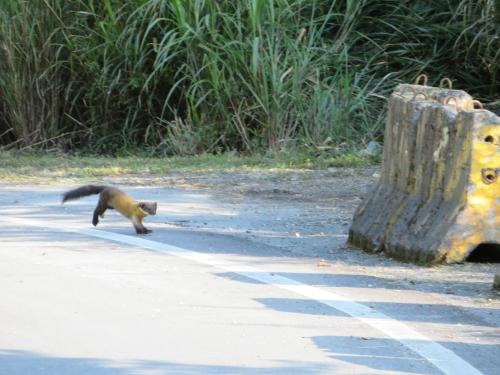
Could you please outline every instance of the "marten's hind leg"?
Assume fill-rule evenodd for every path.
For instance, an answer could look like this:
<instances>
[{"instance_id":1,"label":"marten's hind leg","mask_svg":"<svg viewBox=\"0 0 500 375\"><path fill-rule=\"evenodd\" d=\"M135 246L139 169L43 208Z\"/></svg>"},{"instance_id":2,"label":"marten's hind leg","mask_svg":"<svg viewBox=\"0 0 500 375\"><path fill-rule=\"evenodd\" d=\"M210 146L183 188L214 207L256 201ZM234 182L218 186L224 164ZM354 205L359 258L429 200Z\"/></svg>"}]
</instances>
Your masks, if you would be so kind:
<instances>
[{"instance_id":1,"label":"marten's hind leg","mask_svg":"<svg viewBox=\"0 0 500 375\"><path fill-rule=\"evenodd\" d=\"M101 218L102 218L107 208L108 208L107 205L106 201L100 197L100 198L96 207L94 211L92 223L96 227L100 219L97 217L101 216Z\"/></svg>"},{"instance_id":2,"label":"marten's hind leg","mask_svg":"<svg viewBox=\"0 0 500 375\"><path fill-rule=\"evenodd\" d=\"M137 234L147 234L152 232L153 231L148 229L142 224L142 220L140 219L136 216L132 216L131 220L135 229Z\"/></svg>"}]
</instances>

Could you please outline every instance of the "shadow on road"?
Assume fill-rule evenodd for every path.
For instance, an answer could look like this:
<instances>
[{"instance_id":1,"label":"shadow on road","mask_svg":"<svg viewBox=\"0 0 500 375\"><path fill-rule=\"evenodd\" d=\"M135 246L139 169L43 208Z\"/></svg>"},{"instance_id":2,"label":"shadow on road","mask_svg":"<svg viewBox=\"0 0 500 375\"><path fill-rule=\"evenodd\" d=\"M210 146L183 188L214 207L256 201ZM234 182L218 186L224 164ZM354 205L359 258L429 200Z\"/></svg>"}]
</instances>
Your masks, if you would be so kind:
<instances>
[{"instance_id":1,"label":"shadow on road","mask_svg":"<svg viewBox=\"0 0 500 375\"><path fill-rule=\"evenodd\" d=\"M393 340L381 339L375 339L364 337L338 336L316 336L311 339L319 349L327 353L333 358L344 361L364 367L373 371L377 370L382 371L392 371L400 373L405 369L404 373L413 374L421 373L420 371L412 372L412 368L426 369L425 373L428 375L441 374L441 372L435 368L422 357Z\"/></svg>"},{"instance_id":2,"label":"shadow on road","mask_svg":"<svg viewBox=\"0 0 500 375\"><path fill-rule=\"evenodd\" d=\"M393 371L399 372L403 368L411 369L415 364L419 362L426 366L425 360L421 357L391 339L344 336L317 336L311 338L318 348L328 353L333 358L343 361L347 361L354 364L364 366L372 370ZM439 344L449 348L455 352L462 354L463 358L478 368L485 374L493 374L497 373L500 363L500 359L495 359L495 353L498 353L498 345L486 344L478 344L447 342L439 342ZM443 374L427 362L428 369L424 374ZM416 373L410 370L408 373ZM481 353L479 357L477 353Z\"/></svg>"},{"instance_id":3,"label":"shadow on road","mask_svg":"<svg viewBox=\"0 0 500 375\"><path fill-rule=\"evenodd\" d=\"M496 325L485 321L478 322L477 316L479 313L486 314L490 313L500 315L497 309L472 308L457 308L456 306L433 304L424 304L389 302L371 302L357 301L369 306L377 311L383 312L392 318L401 321L406 321L445 324L458 324L485 327L496 327ZM335 316L339 317L348 316L343 312L315 301L306 299L274 298L257 298L256 301L267 307L277 311L290 313ZM336 301L336 303L341 305L342 301ZM500 331L497 338L500 341Z\"/></svg>"},{"instance_id":4,"label":"shadow on road","mask_svg":"<svg viewBox=\"0 0 500 375\"><path fill-rule=\"evenodd\" d=\"M0 350L0 373L11 375L110 375L169 374L187 375L202 374L265 374L282 375L295 374L315 374L322 373L326 369L324 365L309 363L281 363L276 367L248 367L190 364L177 363L165 361L143 360L111 360L92 358L54 357L25 351L5 350Z\"/></svg>"}]
</instances>

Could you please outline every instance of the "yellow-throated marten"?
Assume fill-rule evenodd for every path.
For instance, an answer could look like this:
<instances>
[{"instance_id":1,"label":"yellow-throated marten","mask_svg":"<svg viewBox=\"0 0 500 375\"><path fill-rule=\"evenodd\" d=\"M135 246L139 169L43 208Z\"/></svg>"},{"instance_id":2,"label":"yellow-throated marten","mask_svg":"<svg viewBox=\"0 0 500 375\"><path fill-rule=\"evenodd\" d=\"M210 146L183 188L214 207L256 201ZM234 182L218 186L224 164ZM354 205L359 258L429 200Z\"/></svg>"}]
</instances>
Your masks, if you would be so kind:
<instances>
[{"instance_id":1,"label":"yellow-throated marten","mask_svg":"<svg viewBox=\"0 0 500 375\"><path fill-rule=\"evenodd\" d=\"M94 211L92 223L95 227L98 223L99 217L103 218L106 209L115 209L124 216L131 220L137 234L145 234L153 232L142 225L142 221L144 217L156 214L157 206L157 202L139 202L135 200L127 194L117 188L106 186L86 185L64 193L62 203L70 200L74 200L89 195L100 194L98 204Z\"/></svg>"}]
</instances>

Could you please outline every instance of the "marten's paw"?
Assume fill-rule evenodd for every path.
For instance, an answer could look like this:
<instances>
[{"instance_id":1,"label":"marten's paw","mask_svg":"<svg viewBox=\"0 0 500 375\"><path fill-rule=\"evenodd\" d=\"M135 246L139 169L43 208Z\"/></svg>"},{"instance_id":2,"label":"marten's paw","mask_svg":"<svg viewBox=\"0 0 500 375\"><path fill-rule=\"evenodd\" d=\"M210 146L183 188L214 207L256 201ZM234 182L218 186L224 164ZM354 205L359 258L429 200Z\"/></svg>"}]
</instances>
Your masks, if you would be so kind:
<instances>
[{"instance_id":1,"label":"marten's paw","mask_svg":"<svg viewBox=\"0 0 500 375\"><path fill-rule=\"evenodd\" d=\"M142 235L148 234L153 232L152 231L152 230L145 228L143 229L136 229L136 233Z\"/></svg>"}]
</instances>

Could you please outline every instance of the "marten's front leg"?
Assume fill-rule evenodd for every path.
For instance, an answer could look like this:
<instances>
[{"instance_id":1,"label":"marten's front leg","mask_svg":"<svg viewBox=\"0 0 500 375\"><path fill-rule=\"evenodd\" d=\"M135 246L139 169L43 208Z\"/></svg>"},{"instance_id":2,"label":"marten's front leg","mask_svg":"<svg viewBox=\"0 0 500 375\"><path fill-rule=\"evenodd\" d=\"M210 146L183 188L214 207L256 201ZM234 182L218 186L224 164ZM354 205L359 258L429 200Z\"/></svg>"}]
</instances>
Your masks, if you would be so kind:
<instances>
[{"instance_id":1,"label":"marten's front leg","mask_svg":"<svg viewBox=\"0 0 500 375\"><path fill-rule=\"evenodd\" d=\"M92 223L96 227L99 221L98 217L101 216L101 218L103 217L104 213L108 207L106 201L100 196L97 206L94 211Z\"/></svg>"},{"instance_id":2,"label":"marten's front leg","mask_svg":"<svg viewBox=\"0 0 500 375\"><path fill-rule=\"evenodd\" d=\"M147 234L152 232L152 230L147 229L142 223L142 219L138 218L137 216L133 216L131 219L132 222L137 234Z\"/></svg>"}]
</instances>

